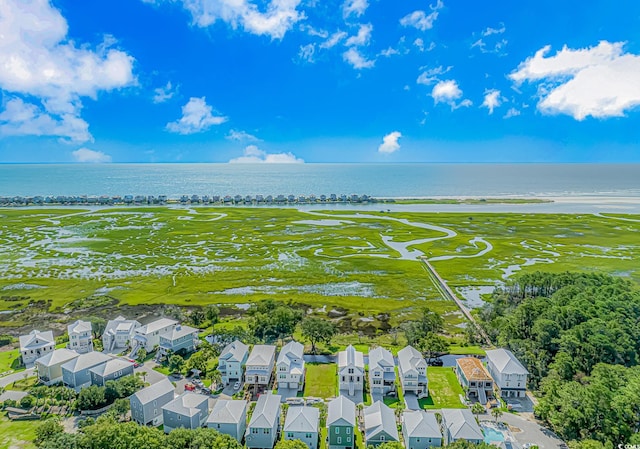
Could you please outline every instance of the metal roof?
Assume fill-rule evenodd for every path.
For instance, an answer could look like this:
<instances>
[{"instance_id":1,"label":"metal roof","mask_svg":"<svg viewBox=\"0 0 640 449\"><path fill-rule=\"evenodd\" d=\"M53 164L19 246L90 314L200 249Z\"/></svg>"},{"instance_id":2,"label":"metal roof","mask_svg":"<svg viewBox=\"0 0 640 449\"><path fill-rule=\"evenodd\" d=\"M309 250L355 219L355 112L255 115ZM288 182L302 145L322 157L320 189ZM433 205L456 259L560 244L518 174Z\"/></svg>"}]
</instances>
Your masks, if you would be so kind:
<instances>
[{"instance_id":1,"label":"metal roof","mask_svg":"<svg viewBox=\"0 0 640 449\"><path fill-rule=\"evenodd\" d=\"M266 428L272 428L279 417L280 413L281 396L270 394L262 394L258 399L249 423L249 427Z\"/></svg>"},{"instance_id":2,"label":"metal roof","mask_svg":"<svg viewBox=\"0 0 640 449\"><path fill-rule=\"evenodd\" d=\"M302 406L289 406L284 426L284 431L293 432L318 432L319 422L319 409L314 407Z\"/></svg>"},{"instance_id":3,"label":"metal roof","mask_svg":"<svg viewBox=\"0 0 640 449\"><path fill-rule=\"evenodd\" d=\"M328 403L327 425L348 425L355 426L356 424L355 412L356 406L351 400L343 396L339 396Z\"/></svg>"},{"instance_id":4,"label":"metal roof","mask_svg":"<svg viewBox=\"0 0 640 449\"><path fill-rule=\"evenodd\" d=\"M160 381L134 393L133 396L138 399L141 404L145 404L149 403L170 392L174 392L175 390L173 384L165 377Z\"/></svg>"},{"instance_id":5,"label":"metal roof","mask_svg":"<svg viewBox=\"0 0 640 449\"><path fill-rule=\"evenodd\" d=\"M246 365L268 365L275 355L276 347L271 345L254 345L254 346L246 362Z\"/></svg>"},{"instance_id":6,"label":"metal roof","mask_svg":"<svg viewBox=\"0 0 640 449\"><path fill-rule=\"evenodd\" d=\"M403 411L403 427L405 430L408 437L425 438L442 438L442 434L434 413L428 413L423 410L415 411Z\"/></svg>"},{"instance_id":7,"label":"metal roof","mask_svg":"<svg viewBox=\"0 0 640 449\"><path fill-rule=\"evenodd\" d=\"M511 351L503 348L486 351L486 357L487 361L491 361L496 368L502 373L511 374L522 374L527 375L529 374L528 370L524 367Z\"/></svg>"},{"instance_id":8,"label":"metal roof","mask_svg":"<svg viewBox=\"0 0 640 449\"><path fill-rule=\"evenodd\" d=\"M185 416L191 417L201 412L199 407L206 401L208 410L208 397L203 395L191 392L185 392L162 407L162 409L176 413Z\"/></svg>"},{"instance_id":9,"label":"metal roof","mask_svg":"<svg viewBox=\"0 0 640 449\"><path fill-rule=\"evenodd\" d=\"M441 414L444 424L449 431L452 439L479 440L483 440L484 436L472 413L469 409L442 409Z\"/></svg>"},{"instance_id":10,"label":"metal roof","mask_svg":"<svg viewBox=\"0 0 640 449\"><path fill-rule=\"evenodd\" d=\"M219 399L215 404L212 411L207 420L207 423L223 423L238 424L243 418L243 416L247 409L247 402L243 400L229 400Z\"/></svg>"},{"instance_id":11,"label":"metal roof","mask_svg":"<svg viewBox=\"0 0 640 449\"><path fill-rule=\"evenodd\" d=\"M367 440L377 435L382 432L384 432L396 441L399 441L394 411L390 408L380 401L377 401L369 407L364 407L364 416L365 438Z\"/></svg>"}]
</instances>

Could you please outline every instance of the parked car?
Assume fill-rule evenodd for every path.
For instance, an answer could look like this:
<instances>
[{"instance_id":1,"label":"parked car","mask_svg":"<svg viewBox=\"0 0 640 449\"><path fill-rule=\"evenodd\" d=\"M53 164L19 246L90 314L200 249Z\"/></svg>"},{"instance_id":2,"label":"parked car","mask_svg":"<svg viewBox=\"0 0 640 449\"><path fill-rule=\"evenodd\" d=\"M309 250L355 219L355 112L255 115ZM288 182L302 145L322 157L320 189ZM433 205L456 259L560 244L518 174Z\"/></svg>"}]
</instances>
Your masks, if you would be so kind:
<instances>
[{"instance_id":1,"label":"parked car","mask_svg":"<svg viewBox=\"0 0 640 449\"><path fill-rule=\"evenodd\" d=\"M238 380L233 386L234 390L236 390L240 389L241 384L240 383Z\"/></svg>"},{"instance_id":2,"label":"parked car","mask_svg":"<svg viewBox=\"0 0 640 449\"><path fill-rule=\"evenodd\" d=\"M443 366L444 363L442 359L438 358L428 359L427 364L430 366L436 366L440 367Z\"/></svg>"},{"instance_id":3,"label":"parked car","mask_svg":"<svg viewBox=\"0 0 640 449\"><path fill-rule=\"evenodd\" d=\"M195 385L191 383L186 383L184 387L185 391L194 391L196 389Z\"/></svg>"}]
</instances>

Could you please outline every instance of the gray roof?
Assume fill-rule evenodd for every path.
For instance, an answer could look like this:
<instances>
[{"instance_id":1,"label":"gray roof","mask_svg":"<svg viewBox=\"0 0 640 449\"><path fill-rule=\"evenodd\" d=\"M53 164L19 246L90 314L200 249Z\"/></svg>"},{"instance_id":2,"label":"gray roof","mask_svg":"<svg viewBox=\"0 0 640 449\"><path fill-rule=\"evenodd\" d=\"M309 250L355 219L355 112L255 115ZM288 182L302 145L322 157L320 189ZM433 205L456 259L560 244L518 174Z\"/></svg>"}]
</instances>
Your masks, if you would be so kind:
<instances>
[{"instance_id":1,"label":"gray roof","mask_svg":"<svg viewBox=\"0 0 640 449\"><path fill-rule=\"evenodd\" d=\"M247 408L247 402L243 400L229 400L219 399L215 404L212 411L207 420L207 423L225 423L236 424L241 421Z\"/></svg>"},{"instance_id":2,"label":"gray roof","mask_svg":"<svg viewBox=\"0 0 640 449\"><path fill-rule=\"evenodd\" d=\"M146 335L164 328L168 326L174 325L178 323L178 321L172 319L166 318L161 318L136 329L136 333L143 334L141 335Z\"/></svg>"},{"instance_id":3,"label":"gray roof","mask_svg":"<svg viewBox=\"0 0 640 449\"><path fill-rule=\"evenodd\" d=\"M394 411L390 408L380 401L377 401L369 407L364 407L364 416L365 438L367 440L375 436L381 432L384 432L397 441L399 440L398 435Z\"/></svg>"},{"instance_id":4,"label":"gray roof","mask_svg":"<svg viewBox=\"0 0 640 449\"><path fill-rule=\"evenodd\" d=\"M289 406L284 426L284 431L293 432L306 432L317 433L319 424L319 409L314 407L300 406Z\"/></svg>"},{"instance_id":5,"label":"gray roof","mask_svg":"<svg viewBox=\"0 0 640 449\"><path fill-rule=\"evenodd\" d=\"M328 403L327 426L336 424L339 425L348 425L355 426L356 422L355 413L356 406L351 400L343 396L339 396ZM343 421L345 422L338 422Z\"/></svg>"},{"instance_id":6,"label":"gray roof","mask_svg":"<svg viewBox=\"0 0 640 449\"><path fill-rule=\"evenodd\" d=\"M174 392L175 390L173 384L165 377L160 381L150 386L136 392L133 396L138 399L141 404L145 404L149 403L170 392Z\"/></svg>"},{"instance_id":7,"label":"gray roof","mask_svg":"<svg viewBox=\"0 0 640 449\"><path fill-rule=\"evenodd\" d=\"M486 359L492 362L501 373L512 374L523 374L527 375L529 374L528 370L524 367L511 351L500 347L499 349L486 351Z\"/></svg>"},{"instance_id":8,"label":"gray roof","mask_svg":"<svg viewBox=\"0 0 640 449\"><path fill-rule=\"evenodd\" d=\"M302 360L304 355L304 345L295 341L291 341L282 347L277 359L277 365L284 363L288 365L292 363L293 359L297 359Z\"/></svg>"},{"instance_id":9,"label":"gray roof","mask_svg":"<svg viewBox=\"0 0 640 449\"><path fill-rule=\"evenodd\" d=\"M59 364L63 364L79 356L77 352L64 348L60 348L62 349L57 349L46 355L36 360L36 363L40 364L47 367L52 366Z\"/></svg>"},{"instance_id":10,"label":"gray roof","mask_svg":"<svg viewBox=\"0 0 640 449\"><path fill-rule=\"evenodd\" d=\"M384 369L386 367L394 367L395 365L392 353L386 349L382 347L377 347L369 351L369 370L377 366L378 366Z\"/></svg>"},{"instance_id":11,"label":"gray roof","mask_svg":"<svg viewBox=\"0 0 640 449\"><path fill-rule=\"evenodd\" d=\"M91 352L79 355L78 357L63 364L61 369L75 373L87 369L92 368L103 363L113 358L109 355L101 352L91 351Z\"/></svg>"},{"instance_id":12,"label":"gray roof","mask_svg":"<svg viewBox=\"0 0 640 449\"><path fill-rule=\"evenodd\" d=\"M275 355L276 347L271 345L254 345L254 346L246 362L246 365L268 365L272 359Z\"/></svg>"},{"instance_id":13,"label":"gray roof","mask_svg":"<svg viewBox=\"0 0 640 449\"><path fill-rule=\"evenodd\" d=\"M105 328L104 334L111 333L115 333L117 330L122 331L131 332L131 330L136 328L140 326L139 322L135 320L127 320L124 316L119 316L114 320L109 320Z\"/></svg>"},{"instance_id":14,"label":"gray roof","mask_svg":"<svg viewBox=\"0 0 640 449\"><path fill-rule=\"evenodd\" d=\"M398 352L398 365L401 371L404 373L410 370L417 370L417 365L422 365L426 367L426 362L423 357L421 353L411 346L407 346Z\"/></svg>"},{"instance_id":15,"label":"gray roof","mask_svg":"<svg viewBox=\"0 0 640 449\"><path fill-rule=\"evenodd\" d=\"M175 341L179 338L186 336L190 334L199 333L198 329L188 326L178 324L169 332L160 336L171 341Z\"/></svg>"},{"instance_id":16,"label":"gray roof","mask_svg":"<svg viewBox=\"0 0 640 449\"><path fill-rule=\"evenodd\" d=\"M91 372L104 378L118 371L129 367L134 365L133 363L123 359L119 358L112 358L104 363L95 367L90 369Z\"/></svg>"},{"instance_id":17,"label":"gray roof","mask_svg":"<svg viewBox=\"0 0 640 449\"><path fill-rule=\"evenodd\" d=\"M207 402L207 410L208 408L208 397L203 395L191 392L185 392L173 400L162 407L162 409L176 413L185 416L191 417L197 415L201 411L199 408L203 402Z\"/></svg>"},{"instance_id":18,"label":"gray roof","mask_svg":"<svg viewBox=\"0 0 640 449\"><path fill-rule=\"evenodd\" d=\"M433 413L428 413L422 409L418 411L403 411L403 428L405 429L407 437L426 438L442 438L441 431L435 416Z\"/></svg>"},{"instance_id":19,"label":"gray roof","mask_svg":"<svg viewBox=\"0 0 640 449\"><path fill-rule=\"evenodd\" d=\"M88 321L78 320L73 323L69 325L67 329L69 334L76 333L90 332L92 331L92 327L91 322Z\"/></svg>"},{"instance_id":20,"label":"gray roof","mask_svg":"<svg viewBox=\"0 0 640 449\"><path fill-rule=\"evenodd\" d=\"M38 330L33 330L27 335L23 335L19 337L20 347L21 351L27 349L36 349L55 344L55 342L52 331L46 331L42 332Z\"/></svg>"},{"instance_id":21,"label":"gray roof","mask_svg":"<svg viewBox=\"0 0 640 449\"><path fill-rule=\"evenodd\" d=\"M224 347L219 359L230 361L241 362L248 352L248 346L238 340L236 340Z\"/></svg>"},{"instance_id":22,"label":"gray roof","mask_svg":"<svg viewBox=\"0 0 640 449\"><path fill-rule=\"evenodd\" d=\"M364 362L363 353L357 350L350 344L345 350L338 353L338 367L343 368L347 366L354 366L361 369L364 369Z\"/></svg>"},{"instance_id":23,"label":"gray roof","mask_svg":"<svg viewBox=\"0 0 640 449\"><path fill-rule=\"evenodd\" d=\"M452 439L479 440L483 440L484 438L483 434L472 413L469 409L465 408L466 409L442 409L441 412L444 424L448 429Z\"/></svg>"},{"instance_id":24,"label":"gray roof","mask_svg":"<svg viewBox=\"0 0 640 449\"><path fill-rule=\"evenodd\" d=\"M281 396L270 394L262 394L258 399L249 423L249 427L266 428L272 428L279 416L280 412Z\"/></svg>"}]
</instances>

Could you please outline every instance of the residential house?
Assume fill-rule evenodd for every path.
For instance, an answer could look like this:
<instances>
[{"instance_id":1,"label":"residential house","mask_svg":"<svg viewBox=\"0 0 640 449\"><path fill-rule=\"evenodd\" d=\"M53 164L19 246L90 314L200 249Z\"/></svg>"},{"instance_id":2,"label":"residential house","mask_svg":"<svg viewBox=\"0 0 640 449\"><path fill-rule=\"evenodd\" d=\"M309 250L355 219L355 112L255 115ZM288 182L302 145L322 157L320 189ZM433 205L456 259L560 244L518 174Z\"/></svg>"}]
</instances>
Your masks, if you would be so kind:
<instances>
[{"instance_id":1,"label":"residential house","mask_svg":"<svg viewBox=\"0 0 640 449\"><path fill-rule=\"evenodd\" d=\"M404 411L402 415L402 433L406 449L425 449L433 447L438 447L442 446L442 435L439 424L436 419L435 414L427 412L423 410L415 411Z\"/></svg>"},{"instance_id":2,"label":"residential house","mask_svg":"<svg viewBox=\"0 0 640 449\"><path fill-rule=\"evenodd\" d=\"M160 343L160 336L172 330L178 323L178 321L166 318L161 318L145 325L135 328L130 357L134 357L139 348L143 347L148 352L153 352Z\"/></svg>"},{"instance_id":3,"label":"residential house","mask_svg":"<svg viewBox=\"0 0 640 449\"><path fill-rule=\"evenodd\" d=\"M248 384L252 384L258 386L266 386L270 384L271 378L275 363L275 357L276 347L271 345L254 345L247 359L245 367L245 382Z\"/></svg>"},{"instance_id":4,"label":"residential house","mask_svg":"<svg viewBox=\"0 0 640 449\"><path fill-rule=\"evenodd\" d=\"M455 372L458 380L465 391L468 398L476 397L482 405L487 404L487 398L493 397L493 380L479 359L474 357L457 358Z\"/></svg>"},{"instance_id":5,"label":"residential house","mask_svg":"<svg viewBox=\"0 0 640 449\"><path fill-rule=\"evenodd\" d=\"M115 380L128 375L133 375L134 371L134 364L126 360L119 358L111 358L111 359L89 370L91 378L92 385L104 386L107 381L111 380Z\"/></svg>"},{"instance_id":6,"label":"residential house","mask_svg":"<svg viewBox=\"0 0 640 449\"><path fill-rule=\"evenodd\" d=\"M67 345L67 348L75 351L80 354L81 354L93 351L93 342L92 327L91 323L87 321L78 320L68 326L68 331L69 341Z\"/></svg>"},{"instance_id":7,"label":"residential house","mask_svg":"<svg viewBox=\"0 0 640 449\"><path fill-rule=\"evenodd\" d=\"M329 449L354 449L355 440L354 429L356 425L356 406L352 401L344 396L339 396L328 403L328 407L326 423L328 431L328 441Z\"/></svg>"},{"instance_id":8,"label":"residential house","mask_svg":"<svg viewBox=\"0 0 640 449\"><path fill-rule=\"evenodd\" d=\"M419 398L423 398L429 396L427 372L427 365L425 360L421 353L411 346L407 346L398 352L398 364L400 380L404 394L411 393L415 394Z\"/></svg>"},{"instance_id":9,"label":"residential house","mask_svg":"<svg viewBox=\"0 0 640 449\"><path fill-rule=\"evenodd\" d=\"M138 391L130 396L131 419L141 425L145 425L158 426L163 424L163 414L162 407L169 403L174 399L175 389L172 383L165 377L160 381Z\"/></svg>"},{"instance_id":10,"label":"residential house","mask_svg":"<svg viewBox=\"0 0 640 449\"><path fill-rule=\"evenodd\" d=\"M19 336L20 350L23 365L31 366L37 359L54 351L55 347L55 341L52 331L48 331L42 332L38 330L33 330L27 335Z\"/></svg>"},{"instance_id":11,"label":"residential house","mask_svg":"<svg viewBox=\"0 0 640 449\"><path fill-rule=\"evenodd\" d=\"M275 443L278 439L281 409L281 397L278 395L266 394L262 394L258 399L245 434L245 446L251 449L272 449Z\"/></svg>"},{"instance_id":12,"label":"residential house","mask_svg":"<svg viewBox=\"0 0 640 449\"><path fill-rule=\"evenodd\" d=\"M208 396L203 395L191 392L185 392L168 403L162 406L163 422L164 432L168 433L177 428L195 429L203 426L207 419L209 412L209 400Z\"/></svg>"},{"instance_id":13,"label":"residential house","mask_svg":"<svg viewBox=\"0 0 640 449\"><path fill-rule=\"evenodd\" d=\"M528 370L524 367L511 351L501 348L499 349L486 351L486 358L487 368L497 387L500 396L504 398L524 398L526 394L527 378L529 374Z\"/></svg>"},{"instance_id":14,"label":"residential house","mask_svg":"<svg viewBox=\"0 0 640 449\"><path fill-rule=\"evenodd\" d=\"M285 440L299 440L306 444L309 449L317 449L319 438L319 409L315 407L305 406L289 406L283 430Z\"/></svg>"},{"instance_id":15,"label":"residential house","mask_svg":"<svg viewBox=\"0 0 640 449\"><path fill-rule=\"evenodd\" d=\"M139 322L135 320L129 320L119 315L115 320L109 320L106 326L102 336L103 347L105 352L109 352L120 349L126 349L131 343L135 333L135 329L141 326Z\"/></svg>"},{"instance_id":16,"label":"residential house","mask_svg":"<svg viewBox=\"0 0 640 449\"><path fill-rule=\"evenodd\" d=\"M218 399L213 409L206 422L206 426L215 430L221 433L229 435L241 443L246 429L247 411L247 402L243 400L232 400Z\"/></svg>"},{"instance_id":17,"label":"residential house","mask_svg":"<svg viewBox=\"0 0 640 449\"><path fill-rule=\"evenodd\" d=\"M159 354L160 356L180 351L189 352L193 352L196 348L199 342L198 329L188 326L177 324L175 327L160 335L159 346Z\"/></svg>"},{"instance_id":18,"label":"residential house","mask_svg":"<svg viewBox=\"0 0 640 449\"><path fill-rule=\"evenodd\" d=\"M62 381L62 365L78 357L80 355L76 352L65 348L57 349L39 358L35 362L35 367L37 371L39 380L46 385L53 385Z\"/></svg>"},{"instance_id":19,"label":"residential house","mask_svg":"<svg viewBox=\"0 0 640 449\"><path fill-rule=\"evenodd\" d=\"M395 370L395 362L392 353L383 347L377 347L369 351L369 374L370 391L372 395L385 395L395 390L395 381L396 377Z\"/></svg>"},{"instance_id":20,"label":"residential house","mask_svg":"<svg viewBox=\"0 0 640 449\"><path fill-rule=\"evenodd\" d=\"M226 345L219 357L219 362L218 369L221 374L223 384L227 385L233 382L241 381L243 378L243 374L244 366L248 357L248 346L238 340L236 340Z\"/></svg>"},{"instance_id":21,"label":"residential house","mask_svg":"<svg viewBox=\"0 0 640 449\"><path fill-rule=\"evenodd\" d=\"M282 348L278 356L276 364L276 377L278 385L278 394L285 396L295 396L299 391L303 391L305 379L305 363L303 359L304 353L304 345L295 341L291 341Z\"/></svg>"},{"instance_id":22,"label":"residential house","mask_svg":"<svg viewBox=\"0 0 640 449\"><path fill-rule=\"evenodd\" d=\"M390 442L398 442L399 438L394 411L381 401L377 401L370 406L364 408L364 432L365 444L367 447L372 446L377 446L383 443Z\"/></svg>"},{"instance_id":23,"label":"residential house","mask_svg":"<svg viewBox=\"0 0 640 449\"><path fill-rule=\"evenodd\" d=\"M63 384L78 391L83 387L91 385L91 378L90 369L91 369L105 363L113 357L101 352L92 351L81 355L65 363L61 367Z\"/></svg>"},{"instance_id":24,"label":"residential house","mask_svg":"<svg viewBox=\"0 0 640 449\"><path fill-rule=\"evenodd\" d=\"M468 408L462 409L441 409L444 444L446 445L458 440L466 440L470 442L478 444L484 441L484 436L481 429L472 413Z\"/></svg>"},{"instance_id":25,"label":"residential house","mask_svg":"<svg viewBox=\"0 0 640 449\"><path fill-rule=\"evenodd\" d=\"M338 353L338 373L340 394L344 394L350 396L356 396L361 397L363 391L365 378L363 353L357 350L350 344L345 350Z\"/></svg>"}]
</instances>

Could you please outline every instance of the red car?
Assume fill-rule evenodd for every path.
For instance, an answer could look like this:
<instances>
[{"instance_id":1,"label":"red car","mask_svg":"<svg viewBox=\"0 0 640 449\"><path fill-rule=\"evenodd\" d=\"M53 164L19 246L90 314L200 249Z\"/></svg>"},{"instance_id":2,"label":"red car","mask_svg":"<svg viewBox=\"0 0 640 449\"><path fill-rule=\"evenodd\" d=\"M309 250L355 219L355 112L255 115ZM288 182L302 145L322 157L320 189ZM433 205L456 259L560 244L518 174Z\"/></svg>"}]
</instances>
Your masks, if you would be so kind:
<instances>
[{"instance_id":1,"label":"red car","mask_svg":"<svg viewBox=\"0 0 640 449\"><path fill-rule=\"evenodd\" d=\"M186 383L184 388L186 392L187 391L194 391L196 386L190 383Z\"/></svg>"}]
</instances>

